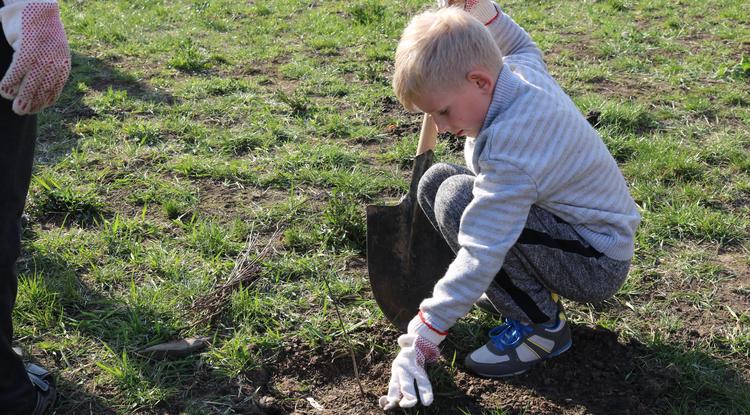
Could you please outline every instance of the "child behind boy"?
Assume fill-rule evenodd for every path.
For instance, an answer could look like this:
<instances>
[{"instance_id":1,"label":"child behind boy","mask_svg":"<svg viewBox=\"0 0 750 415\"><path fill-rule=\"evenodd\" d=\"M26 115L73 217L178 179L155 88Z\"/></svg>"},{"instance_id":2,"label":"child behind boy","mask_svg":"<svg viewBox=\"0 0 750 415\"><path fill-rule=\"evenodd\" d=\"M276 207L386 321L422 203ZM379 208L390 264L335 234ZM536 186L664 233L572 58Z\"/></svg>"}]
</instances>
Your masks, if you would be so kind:
<instances>
[{"instance_id":1,"label":"child behind boy","mask_svg":"<svg viewBox=\"0 0 750 415\"><path fill-rule=\"evenodd\" d=\"M535 362L562 354L572 344L559 296L582 302L599 302L615 294L626 278L634 249L634 234L641 218L622 175L599 135L549 74L539 49L524 30L490 0L471 0L459 7L448 7L419 14L407 26L397 47L393 83L395 93L406 109L429 114L440 131L466 137L465 154L466 167L442 163L432 166L419 182L418 195L420 206L457 255L444 276L436 283L432 296L421 303L420 310L398 341L401 350L393 362L388 394L380 399L381 408L410 407L417 403L416 381L422 404L429 405L434 397L423 364L439 359L439 345L451 327L475 305L505 317L504 323L490 331L488 343L466 357L466 367L479 375L493 377L511 376L528 370Z\"/></svg>"}]
</instances>

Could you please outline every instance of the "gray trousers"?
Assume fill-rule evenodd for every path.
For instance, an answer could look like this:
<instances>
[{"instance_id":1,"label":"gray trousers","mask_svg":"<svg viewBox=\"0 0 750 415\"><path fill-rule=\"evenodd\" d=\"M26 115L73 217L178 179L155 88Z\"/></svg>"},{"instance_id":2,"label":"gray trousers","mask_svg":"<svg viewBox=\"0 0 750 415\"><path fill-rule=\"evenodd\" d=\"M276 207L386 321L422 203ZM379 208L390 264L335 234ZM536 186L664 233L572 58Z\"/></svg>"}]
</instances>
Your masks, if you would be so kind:
<instances>
[{"instance_id":1,"label":"gray trousers","mask_svg":"<svg viewBox=\"0 0 750 415\"><path fill-rule=\"evenodd\" d=\"M614 295L622 285L628 273L630 261L617 261L598 252L576 233L571 225L540 207L533 204L521 235L507 254L503 266L478 303L483 309L487 309L488 303L501 315L526 322L543 323L556 317L559 305L551 293L579 302L600 302ZM461 216L473 197L472 192L475 176L465 167L439 162L426 171L418 186L418 202L434 227L438 229L455 253L460 249L457 240Z\"/></svg>"}]
</instances>

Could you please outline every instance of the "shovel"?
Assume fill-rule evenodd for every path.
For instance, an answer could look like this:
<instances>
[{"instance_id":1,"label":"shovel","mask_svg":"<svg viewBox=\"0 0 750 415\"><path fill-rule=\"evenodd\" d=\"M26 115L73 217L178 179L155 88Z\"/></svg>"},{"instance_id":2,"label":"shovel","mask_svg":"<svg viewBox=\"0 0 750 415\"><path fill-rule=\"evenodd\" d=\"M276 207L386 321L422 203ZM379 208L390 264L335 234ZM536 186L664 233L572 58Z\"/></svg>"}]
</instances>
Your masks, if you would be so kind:
<instances>
[{"instance_id":1,"label":"shovel","mask_svg":"<svg viewBox=\"0 0 750 415\"><path fill-rule=\"evenodd\" d=\"M367 205L367 258L369 278L373 294L385 317L404 332L408 323L417 313L422 300L430 296L435 283L442 277L455 256L439 232L431 224L417 203L417 188L422 175L432 164L437 133L435 123L425 114L421 130L408 193L403 197L398 205L392 206Z\"/></svg>"}]
</instances>

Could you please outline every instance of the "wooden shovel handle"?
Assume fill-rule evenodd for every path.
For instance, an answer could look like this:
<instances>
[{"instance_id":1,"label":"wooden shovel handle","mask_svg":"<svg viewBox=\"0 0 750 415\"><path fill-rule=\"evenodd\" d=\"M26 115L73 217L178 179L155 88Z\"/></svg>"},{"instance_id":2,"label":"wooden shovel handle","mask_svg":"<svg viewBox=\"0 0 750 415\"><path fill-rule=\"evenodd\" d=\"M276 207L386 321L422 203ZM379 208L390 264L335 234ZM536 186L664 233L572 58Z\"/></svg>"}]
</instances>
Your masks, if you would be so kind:
<instances>
[{"instance_id":1,"label":"wooden shovel handle","mask_svg":"<svg viewBox=\"0 0 750 415\"><path fill-rule=\"evenodd\" d=\"M425 113L423 119L422 127L421 128L419 142L417 148L416 157L423 153L429 150L434 150L436 145L437 131L437 127L435 123L429 114Z\"/></svg>"}]
</instances>

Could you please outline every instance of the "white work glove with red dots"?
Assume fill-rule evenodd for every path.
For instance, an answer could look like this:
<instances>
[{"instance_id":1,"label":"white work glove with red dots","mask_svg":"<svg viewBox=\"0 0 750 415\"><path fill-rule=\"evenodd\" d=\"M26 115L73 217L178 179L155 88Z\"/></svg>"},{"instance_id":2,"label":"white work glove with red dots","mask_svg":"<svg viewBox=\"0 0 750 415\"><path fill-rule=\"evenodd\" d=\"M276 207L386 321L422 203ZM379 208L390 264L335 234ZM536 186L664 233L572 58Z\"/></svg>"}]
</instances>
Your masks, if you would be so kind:
<instances>
[{"instance_id":1,"label":"white work glove with red dots","mask_svg":"<svg viewBox=\"0 0 750 415\"><path fill-rule=\"evenodd\" d=\"M4 0L4 7L0 8L0 17L5 36L14 51L10 66L0 82L0 96L13 101L12 110L21 115L36 113L53 104L58 98L69 75L71 58L65 31L61 22L58 4L55 0Z\"/></svg>"},{"instance_id":2,"label":"white work glove with red dots","mask_svg":"<svg viewBox=\"0 0 750 415\"><path fill-rule=\"evenodd\" d=\"M417 391L419 392L419 399L424 406L429 406L432 402L434 397L431 384L424 368L425 363L431 363L438 360L440 353L438 345L444 338L447 333L441 332L425 322L421 313L411 321L406 334L402 335L398 338L398 344L402 348L392 363L391 374L387 395L379 397L379 406L384 410L413 407L418 402ZM415 390L415 381L417 386Z\"/></svg>"},{"instance_id":3,"label":"white work glove with red dots","mask_svg":"<svg viewBox=\"0 0 750 415\"><path fill-rule=\"evenodd\" d=\"M437 0L438 7L447 7L451 6L460 7L482 23L486 25L490 23L498 17L499 13L498 9L491 0L468 0L464 1L458 0Z\"/></svg>"}]
</instances>

